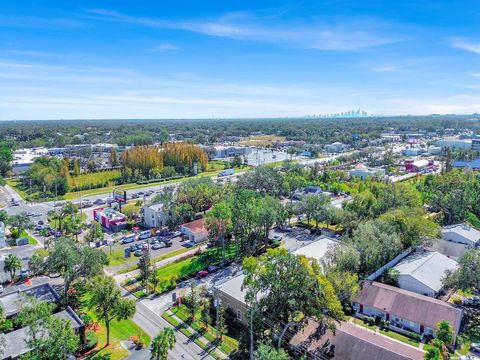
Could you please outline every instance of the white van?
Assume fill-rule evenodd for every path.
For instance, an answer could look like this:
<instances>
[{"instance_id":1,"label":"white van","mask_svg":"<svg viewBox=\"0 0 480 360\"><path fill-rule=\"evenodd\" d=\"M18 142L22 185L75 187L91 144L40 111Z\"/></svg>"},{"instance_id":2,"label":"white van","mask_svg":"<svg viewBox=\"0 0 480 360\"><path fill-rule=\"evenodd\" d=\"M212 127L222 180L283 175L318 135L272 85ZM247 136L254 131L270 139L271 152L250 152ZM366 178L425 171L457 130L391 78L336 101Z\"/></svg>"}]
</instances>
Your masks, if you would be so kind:
<instances>
[{"instance_id":1,"label":"white van","mask_svg":"<svg viewBox=\"0 0 480 360\"><path fill-rule=\"evenodd\" d=\"M127 235L123 238L121 242L124 244L126 244L134 242L136 239L136 235L134 234L131 234Z\"/></svg>"},{"instance_id":2,"label":"white van","mask_svg":"<svg viewBox=\"0 0 480 360\"><path fill-rule=\"evenodd\" d=\"M139 240L143 240L147 239L151 237L151 231L149 230L144 231L140 232L138 238Z\"/></svg>"}]
</instances>

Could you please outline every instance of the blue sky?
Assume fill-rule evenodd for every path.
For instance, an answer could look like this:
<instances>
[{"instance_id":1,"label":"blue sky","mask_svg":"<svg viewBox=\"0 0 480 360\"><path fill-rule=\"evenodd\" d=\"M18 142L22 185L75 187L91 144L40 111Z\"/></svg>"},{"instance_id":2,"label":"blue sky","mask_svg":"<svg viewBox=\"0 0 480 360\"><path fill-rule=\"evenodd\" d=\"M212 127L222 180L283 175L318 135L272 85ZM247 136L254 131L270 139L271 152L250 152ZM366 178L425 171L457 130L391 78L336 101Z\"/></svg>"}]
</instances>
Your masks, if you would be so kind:
<instances>
[{"instance_id":1,"label":"blue sky","mask_svg":"<svg viewBox=\"0 0 480 360\"><path fill-rule=\"evenodd\" d=\"M137 118L197 118L297 116L340 112L350 109L362 109L374 114L472 113L480 110L480 5L477 1L357 1L279 1L178 0L146 1L32 1L3 2L0 17L0 119Z\"/></svg>"}]
</instances>

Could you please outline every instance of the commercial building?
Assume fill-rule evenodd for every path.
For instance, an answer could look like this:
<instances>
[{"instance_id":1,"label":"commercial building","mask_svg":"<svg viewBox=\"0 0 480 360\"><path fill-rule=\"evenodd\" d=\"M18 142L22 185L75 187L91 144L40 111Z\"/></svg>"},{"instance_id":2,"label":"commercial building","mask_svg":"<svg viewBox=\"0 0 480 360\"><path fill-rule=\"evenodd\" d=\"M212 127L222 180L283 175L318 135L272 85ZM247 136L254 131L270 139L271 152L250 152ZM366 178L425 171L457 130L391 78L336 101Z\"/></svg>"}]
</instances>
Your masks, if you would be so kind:
<instances>
[{"instance_id":1,"label":"commercial building","mask_svg":"<svg viewBox=\"0 0 480 360\"><path fill-rule=\"evenodd\" d=\"M402 152L403 155L408 156L418 156L424 153L425 153L425 149L418 147L413 147L405 149Z\"/></svg>"},{"instance_id":2,"label":"commercial building","mask_svg":"<svg viewBox=\"0 0 480 360\"><path fill-rule=\"evenodd\" d=\"M349 171L350 176L362 179L365 179L369 177L381 177L385 176L385 169L379 168L369 168L365 165L361 163L360 163L355 166L355 168Z\"/></svg>"},{"instance_id":3,"label":"commercial building","mask_svg":"<svg viewBox=\"0 0 480 360\"><path fill-rule=\"evenodd\" d=\"M161 203L156 203L158 204L144 205L142 206L143 218L143 223L145 227L152 228L160 228L165 225L170 217L170 214L165 210L165 206Z\"/></svg>"},{"instance_id":4,"label":"commercial building","mask_svg":"<svg viewBox=\"0 0 480 360\"><path fill-rule=\"evenodd\" d=\"M389 322L389 328L400 333L407 333L414 332L420 335L434 336L439 322L443 320L447 321L451 324L455 336L458 334L463 316L463 311L446 302L422 295L413 292L377 282L363 281L361 284L361 290L355 299L352 304L356 316L362 318L366 316L382 319Z\"/></svg>"},{"instance_id":5,"label":"commercial building","mask_svg":"<svg viewBox=\"0 0 480 360\"><path fill-rule=\"evenodd\" d=\"M444 226L441 231L443 239L449 241L473 247L473 246L477 246L480 240L480 231L464 223L456 224L457 225Z\"/></svg>"},{"instance_id":6,"label":"commercial building","mask_svg":"<svg viewBox=\"0 0 480 360\"><path fill-rule=\"evenodd\" d=\"M298 200L300 200L307 196L325 194L323 195L332 196L332 193L323 191L320 186L312 185L310 185L305 187L294 192L293 197L294 198Z\"/></svg>"},{"instance_id":7,"label":"commercial building","mask_svg":"<svg viewBox=\"0 0 480 360\"><path fill-rule=\"evenodd\" d=\"M437 146L450 148L463 149L467 150L472 148L472 140L470 139L449 138L448 138L438 140L435 145Z\"/></svg>"},{"instance_id":8,"label":"commercial building","mask_svg":"<svg viewBox=\"0 0 480 360\"><path fill-rule=\"evenodd\" d=\"M217 146L219 147L215 147L215 156L213 157L221 159L228 158L236 156L242 156L250 154L253 150L249 147L233 147Z\"/></svg>"},{"instance_id":9,"label":"commercial building","mask_svg":"<svg viewBox=\"0 0 480 360\"><path fill-rule=\"evenodd\" d=\"M98 208L93 210L93 218L103 226L104 228L114 232L117 232L127 227L125 215L111 208Z\"/></svg>"},{"instance_id":10,"label":"commercial building","mask_svg":"<svg viewBox=\"0 0 480 360\"><path fill-rule=\"evenodd\" d=\"M398 263L398 264L392 268L399 272L398 282L398 286L402 289L408 290L420 294L432 297L436 297L443 288L442 280L448 271L453 271L457 269L458 263L454 260L435 251L425 251L421 250L411 254Z\"/></svg>"},{"instance_id":11,"label":"commercial building","mask_svg":"<svg viewBox=\"0 0 480 360\"><path fill-rule=\"evenodd\" d=\"M339 142L335 142L333 143L325 146L325 148L326 152L331 153L340 153L344 151L345 151L346 147L343 143Z\"/></svg>"},{"instance_id":12,"label":"commercial building","mask_svg":"<svg viewBox=\"0 0 480 360\"><path fill-rule=\"evenodd\" d=\"M430 171L434 169L435 168L435 164L433 160L428 160L424 159L418 160L413 160L409 159L411 160L405 160L405 170L408 172L421 172Z\"/></svg>"},{"instance_id":13,"label":"commercial building","mask_svg":"<svg viewBox=\"0 0 480 360\"><path fill-rule=\"evenodd\" d=\"M208 237L208 232L204 224L204 219L199 219L188 223L181 225L180 230L184 236L187 236L189 241L196 243L198 243L206 241Z\"/></svg>"},{"instance_id":14,"label":"commercial building","mask_svg":"<svg viewBox=\"0 0 480 360\"><path fill-rule=\"evenodd\" d=\"M296 333L292 338L289 344L293 352L297 355L308 354L308 359L355 360L422 360L424 357L424 352L417 348L404 344L399 341L393 341L387 337L373 332L362 327L348 322L342 322L336 325L335 333L328 329L324 330L320 328L319 323L313 320L309 320L306 326Z\"/></svg>"},{"instance_id":15,"label":"commercial building","mask_svg":"<svg viewBox=\"0 0 480 360\"><path fill-rule=\"evenodd\" d=\"M48 155L48 150L44 147L38 147L34 148L27 148L15 150L12 153L13 159L11 163L12 170L15 174L19 174L30 168L36 158Z\"/></svg>"},{"instance_id":16,"label":"commercial building","mask_svg":"<svg viewBox=\"0 0 480 360\"><path fill-rule=\"evenodd\" d=\"M469 161L461 160L454 160L452 166L455 168L469 169L476 170L480 170L480 158Z\"/></svg>"}]
</instances>

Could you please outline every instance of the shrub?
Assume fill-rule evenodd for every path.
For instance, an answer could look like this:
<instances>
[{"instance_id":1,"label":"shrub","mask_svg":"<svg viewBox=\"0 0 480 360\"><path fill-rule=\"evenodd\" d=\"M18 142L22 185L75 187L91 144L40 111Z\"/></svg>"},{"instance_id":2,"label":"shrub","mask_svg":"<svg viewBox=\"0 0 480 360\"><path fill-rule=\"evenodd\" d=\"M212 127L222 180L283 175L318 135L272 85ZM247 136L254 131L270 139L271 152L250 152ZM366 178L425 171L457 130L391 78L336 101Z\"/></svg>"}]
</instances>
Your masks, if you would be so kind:
<instances>
[{"instance_id":1,"label":"shrub","mask_svg":"<svg viewBox=\"0 0 480 360\"><path fill-rule=\"evenodd\" d=\"M92 316L91 318L90 316L85 314L81 318L85 325L88 326L92 324L93 322Z\"/></svg>"},{"instance_id":2,"label":"shrub","mask_svg":"<svg viewBox=\"0 0 480 360\"><path fill-rule=\"evenodd\" d=\"M98 338L96 334L93 330L87 330L85 336L85 350L89 350L94 348L97 346L98 342Z\"/></svg>"},{"instance_id":3,"label":"shrub","mask_svg":"<svg viewBox=\"0 0 480 360\"><path fill-rule=\"evenodd\" d=\"M0 325L0 333L2 333L9 332L13 330L13 322L11 320L7 319L1 324Z\"/></svg>"},{"instance_id":4,"label":"shrub","mask_svg":"<svg viewBox=\"0 0 480 360\"><path fill-rule=\"evenodd\" d=\"M418 334L413 332L410 332L409 335L412 339L419 341L421 340L421 335Z\"/></svg>"}]
</instances>

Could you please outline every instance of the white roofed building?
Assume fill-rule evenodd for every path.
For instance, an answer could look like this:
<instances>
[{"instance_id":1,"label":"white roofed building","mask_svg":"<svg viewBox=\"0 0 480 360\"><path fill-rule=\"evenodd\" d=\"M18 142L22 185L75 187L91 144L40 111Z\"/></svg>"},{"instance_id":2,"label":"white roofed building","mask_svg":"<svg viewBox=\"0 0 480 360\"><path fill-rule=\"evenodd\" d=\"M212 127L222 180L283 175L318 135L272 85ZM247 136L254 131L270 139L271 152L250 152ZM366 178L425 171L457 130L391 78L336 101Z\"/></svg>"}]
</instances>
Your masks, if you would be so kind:
<instances>
[{"instance_id":1,"label":"white roofed building","mask_svg":"<svg viewBox=\"0 0 480 360\"><path fill-rule=\"evenodd\" d=\"M475 246L479 243L480 239L480 231L464 223L448 226L443 227L441 231L443 239L449 241L470 246Z\"/></svg>"}]
</instances>

